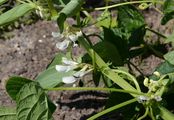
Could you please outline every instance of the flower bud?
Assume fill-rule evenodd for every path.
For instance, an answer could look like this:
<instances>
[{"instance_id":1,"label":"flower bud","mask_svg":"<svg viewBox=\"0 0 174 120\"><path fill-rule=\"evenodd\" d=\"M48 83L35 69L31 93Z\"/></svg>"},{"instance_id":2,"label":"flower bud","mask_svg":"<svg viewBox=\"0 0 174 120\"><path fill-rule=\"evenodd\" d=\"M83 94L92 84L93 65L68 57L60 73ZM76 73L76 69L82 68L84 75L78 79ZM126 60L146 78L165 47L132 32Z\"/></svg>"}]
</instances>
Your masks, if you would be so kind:
<instances>
[{"instance_id":1,"label":"flower bud","mask_svg":"<svg viewBox=\"0 0 174 120\"><path fill-rule=\"evenodd\" d=\"M146 77L143 82L144 86L148 87L149 85L149 79Z\"/></svg>"},{"instance_id":2,"label":"flower bud","mask_svg":"<svg viewBox=\"0 0 174 120\"><path fill-rule=\"evenodd\" d=\"M159 72L158 71L154 71L156 72L152 73L158 77L160 77L161 76Z\"/></svg>"}]
</instances>

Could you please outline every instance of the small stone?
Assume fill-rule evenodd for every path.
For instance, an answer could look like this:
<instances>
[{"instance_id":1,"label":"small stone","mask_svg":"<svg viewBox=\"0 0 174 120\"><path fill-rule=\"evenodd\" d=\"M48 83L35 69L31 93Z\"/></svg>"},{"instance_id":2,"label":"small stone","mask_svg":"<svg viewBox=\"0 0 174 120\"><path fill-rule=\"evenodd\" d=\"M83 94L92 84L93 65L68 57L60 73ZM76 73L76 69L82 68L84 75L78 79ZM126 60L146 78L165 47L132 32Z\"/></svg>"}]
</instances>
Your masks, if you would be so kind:
<instances>
[{"instance_id":1,"label":"small stone","mask_svg":"<svg viewBox=\"0 0 174 120\"><path fill-rule=\"evenodd\" d=\"M44 35L43 34L43 38L46 38L48 36Z\"/></svg>"},{"instance_id":2,"label":"small stone","mask_svg":"<svg viewBox=\"0 0 174 120\"><path fill-rule=\"evenodd\" d=\"M44 41L40 39L39 38L38 42L41 43Z\"/></svg>"},{"instance_id":3,"label":"small stone","mask_svg":"<svg viewBox=\"0 0 174 120\"><path fill-rule=\"evenodd\" d=\"M67 106L63 106L60 108L64 111L67 111L71 109Z\"/></svg>"}]
</instances>

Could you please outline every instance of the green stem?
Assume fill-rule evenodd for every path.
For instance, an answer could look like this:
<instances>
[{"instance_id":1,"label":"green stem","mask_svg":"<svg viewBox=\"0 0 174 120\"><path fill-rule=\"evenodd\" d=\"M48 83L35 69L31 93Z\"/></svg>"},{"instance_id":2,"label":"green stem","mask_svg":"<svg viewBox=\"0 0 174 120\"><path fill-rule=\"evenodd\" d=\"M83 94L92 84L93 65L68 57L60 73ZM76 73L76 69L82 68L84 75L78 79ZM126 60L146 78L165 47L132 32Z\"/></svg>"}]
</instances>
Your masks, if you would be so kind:
<instances>
[{"instance_id":1,"label":"green stem","mask_svg":"<svg viewBox=\"0 0 174 120\"><path fill-rule=\"evenodd\" d=\"M151 45L144 43L148 49L149 48L153 53L153 54L160 58L163 58L163 53L160 52L153 48L152 45Z\"/></svg>"},{"instance_id":2,"label":"green stem","mask_svg":"<svg viewBox=\"0 0 174 120\"><path fill-rule=\"evenodd\" d=\"M143 116L140 117L136 120L141 120L145 118L148 114L149 110L149 107L146 107L146 110Z\"/></svg>"},{"instance_id":3,"label":"green stem","mask_svg":"<svg viewBox=\"0 0 174 120\"><path fill-rule=\"evenodd\" d=\"M112 88L108 88L94 87L96 88L92 87L58 87L56 88L50 88L44 89L48 91L53 91L66 90L77 91L75 90L89 91L87 90L101 91L118 92L125 93L130 93L138 95L146 95L146 93L132 91L119 89Z\"/></svg>"},{"instance_id":4,"label":"green stem","mask_svg":"<svg viewBox=\"0 0 174 120\"><path fill-rule=\"evenodd\" d=\"M55 8L54 8L52 0L47 0L48 6L50 10L52 18L54 19L54 16L55 18L58 14Z\"/></svg>"},{"instance_id":5,"label":"green stem","mask_svg":"<svg viewBox=\"0 0 174 120\"><path fill-rule=\"evenodd\" d=\"M140 86L139 85L137 81L134 76L133 76L127 72L121 70L115 69L112 70L118 73L121 73L126 75L133 81L135 85L137 90L140 92L141 92Z\"/></svg>"},{"instance_id":6,"label":"green stem","mask_svg":"<svg viewBox=\"0 0 174 120\"><path fill-rule=\"evenodd\" d=\"M152 120L156 120L154 116L152 107L150 105L150 116Z\"/></svg>"},{"instance_id":7,"label":"green stem","mask_svg":"<svg viewBox=\"0 0 174 120\"><path fill-rule=\"evenodd\" d=\"M143 3L152 3L153 1L154 0L149 0L143 1L145 0L141 1L134 1L121 3L116 4L104 7L96 8L93 10L103 10L113 8L120 6L132 4ZM155 1L156 3L163 4L163 1Z\"/></svg>"},{"instance_id":8,"label":"green stem","mask_svg":"<svg viewBox=\"0 0 174 120\"><path fill-rule=\"evenodd\" d=\"M95 62L101 71L103 75L104 75L110 79L115 83L121 87L122 88L126 90L134 91L138 91L126 81L122 78L116 73L109 68L108 66L98 54L94 51L83 37L80 37L79 40L80 44L85 48L90 56L93 57L94 54L96 59L96 61ZM138 95L130 94L135 97ZM88 39L87 36L86 39Z\"/></svg>"},{"instance_id":9,"label":"green stem","mask_svg":"<svg viewBox=\"0 0 174 120\"><path fill-rule=\"evenodd\" d=\"M146 27L146 31L147 30L153 33L154 33L159 36L166 39L167 37L164 35L160 33L159 32L149 28L150 27Z\"/></svg>"},{"instance_id":10,"label":"green stem","mask_svg":"<svg viewBox=\"0 0 174 120\"><path fill-rule=\"evenodd\" d=\"M114 106L104 110L104 111L101 112L87 119L88 120L94 120L99 117L112 111L120 108L135 102L137 101L136 98L132 99L127 101Z\"/></svg>"},{"instance_id":11,"label":"green stem","mask_svg":"<svg viewBox=\"0 0 174 120\"><path fill-rule=\"evenodd\" d=\"M160 111L160 116L165 120L174 120L174 114L162 106L158 106Z\"/></svg>"}]
</instances>

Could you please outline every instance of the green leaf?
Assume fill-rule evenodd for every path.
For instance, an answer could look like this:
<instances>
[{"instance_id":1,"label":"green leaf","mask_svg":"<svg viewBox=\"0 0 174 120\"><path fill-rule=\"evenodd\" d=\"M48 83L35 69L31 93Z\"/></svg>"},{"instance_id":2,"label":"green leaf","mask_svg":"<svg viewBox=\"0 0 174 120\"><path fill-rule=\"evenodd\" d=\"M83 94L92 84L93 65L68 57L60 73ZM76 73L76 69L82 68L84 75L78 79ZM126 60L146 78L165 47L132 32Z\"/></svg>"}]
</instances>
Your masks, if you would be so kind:
<instances>
[{"instance_id":1,"label":"green leaf","mask_svg":"<svg viewBox=\"0 0 174 120\"><path fill-rule=\"evenodd\" d=\"M130 37L129 40L129 46L131 47L136 46L140 46L138 45L145 43L143 42L146 31L144 24L143 26L142 26L138 28L132 32Z\"/></svg>"},{"instance_id":2,"label":"green leaf","mask_svg":"<svg viewBox=\"0 0 174 120\"><path fill-rule=\"evenodd\" d=\"M107 10L106 10L101 14L102 15L98 17L97 20L96 26L101 27L101 26L104 27L108 28L113 27L117 26L116 25L116 18L115 17L111 17L111 13Z\"/></svg>"},{"instance_id":3,"label":"green leaf","mask_svg":"<svg viewBox=\"0 0 174 120\"><path fill-rule=\"evenodd\" d=\"M170 64L169 62L165 61L165 62L159 65L156 69L156 71L160 72L162 75L169 73L170 73L174 72L174 65Z\"/></svg>"},{"instance_id":4,"label":"green leaf","mask_svg":"<svg viewBox=\"0 0 174 120\"><path fill-rule=\"evenodd\" d=\"M168 52L168 53L164 55L165 60L167 60L170 64L174 65L174 51L172 51Z\"/></svg>"},{"instance_id":5,"label":"green leaf","mask_svg":"<svg viewBox=\"0 0 174 120\"><path fill-rule=\"evenodd\" d=\"M143 43L143 39L146 31L145 26L146 25L143 15L134 7L130 5L126 6L123 6L118 8L118 26L120 30L118 30L122 33L122 37L123 35L125 40L126 38L129 47L138 46L142 43Z\"/></svg>"},{"instance_id":6,"label":"green leaf","mask_svg":"<svg viewBox=\"0 0 174 120\"><path fill-rule=\"evenodd\" d=\"M61 83L62 83L62 77L67 76L73 75L74 71L66 72L58 72L55 68L55 66L53 66L44 71L40 74L37 76L36 81L39 82L42 88L51 88L56 86Z\"/></svg>"},{"instance_id":7,"label":"green leaf","mask_svg":"<svg viewBox=\"0 0 174 120\"><path fill-rule=\"evenodd\" d=\"M104 41L110 42L111 43L115 46L118 51L119 55L120 55L122 60L125 60L123 59L127 58L128 54L128 47L127 42L123 36L124 36L120 29L110 29L103 27L104 31Z\"/></svg>"},{"instance_id":8,"label":"green leaf","mask_svg":"<svg viewBox=\"0 0 174 120\"><path fill-rule=\"evenodd\" d=\"M17 116L18 120L53 120L51 110L50 112L48 100L46 95L44 91L39 85L39 84L35 82L30 82L32 83L25 84L21 89L17 95L16 99L17 107Z\"/></svg>"},{"instance_id":9,"label":"green leaf","mask_svg":"<svg viewBox=\"0 0 174 120\"><path fill-rule=\"evenodd\" d=\"M163 8L164 14L164 16L161 21L161 24L164 25L170 20L174 18L174 0L165 0Z\"/></svg>"},{"instance_id":10,"label":"green leaf","mask_svg":"<svg viewBox=\"0 0 174 120\"><path fill-rule=\"evenodd\" d=\"M0 5L8 1L6 0L0 0Z\"/></svg>"},{"instance_id":11,"label":"green leaf","mask_svg":"<svg viewBox=\"0 0 174 120\"><path fill-rule=\"evenodd\" d=\"M64 13L60 13L57 19L57 23L59 27L61 34L63 32L64 28L64 23L67 17Z\"/></svg>"},{"instance_id":12,"label":"green leaf","mask_svg":"<svg viewBox=\"0 0 174 120\"><path fill-rule=\"evenodd\" d=\"M165 108L161 106L159 106L160 112L160 116L165 120L174 120L174 114L173 114Z\"/></svg>"},{"instance_id":13,"label":"green leaf","mask_svg":"<svg viewBox=\"0 0 174 120\"><path fill-rule=\"evenodd\" d=\"M107 41L102 41L100 42L99 42L93 46L93 48L101 57L105 62L112 63L112 65L117 66L119 66L123 65L123 62L119 53L118 52L117 48L111 43ZM83 63L84 62L90 63L92 61L90 57L88 56L90 55L84 55L82 59L83 59Z\"/></svg>"},{"instance_id":14,"label":"green leaf","mask_svg":"<svg viewBox=\"0 0 174 120\"><path fill-rule=\"evenodd\" d=\"M6 90L10 97L14 100L16 100L16 96L22 87L23 86L28 83L33 82L30 80L25 78L19 77L12 77L7 81L6 86Z\"/></svg>"},{"instance_id":15,"label":"green leaf","mask_svg":"<svg viewBox=\"0 0 174 120\"><path fill-rule=\"evenodd\" d=\"M67 4L66 5L59 13L59 17L58 15L57 22L61 33L62 32L63 32L64 27L64 23L67 17L69 17L73 16L78 12L80 12L82 4L84 3L84 0L72 0Z\"/></svg>"},{"instance_id":16,"label":"green leaf","mask_svg":"<svg viewBox=\"0 0 174 120\"><path fill-rule=\"evenodd\" d=\"M16 113L16 108L8 107L0 107L0 120L17 120Z\"/></svg>"},{"instance_id":17,"label":"green leaf","mask_svg":"<svg viewBox=\"0 0 174 120\"><path fill-rule=\"evenodd\" d=\"M110 62L114 65L116 66L123 65L122 59L121 58L116 47L111 43L106 41L101 42L97 43L94 47L94 49L101 57L106 62Z\"/></svg>"},{"instance_id":18,"label":"green leaf","mask_svg":"<svg viewBox=\"0 0 174 120\"><path fill-rule=\"evenodd\" d=\"M130 5L126 6L122 6L118 8L118 27L123 28L125 28L125 31L130 32L131 32L145 25L145 21L143 15L134 7Z\"/></svg>"},{"instance_id":19,"label":"green leaf","mask_svg":"<svg viewBox=\"0 0 174 120\"><path fill-rule=\"evenodd\" d=\"M23 4L21 4L16 6L10 10L0 15L0 26L8 24L16 20L20 17L24 15L34 9L36 7L34 5L27 3Z\"/></svg>"},{"instance_id":20,"label":"green leaf","mask_svg":"<svg viewBox=\"0 0 174 120\"><path fill-rule=\"evenodd\" d=\"M157 71L161 74L161 75L170 74L171 75L169 75L169 79L173 81L170 81L172 84L174 80L174 74L172 74L169 73L174 73L174 65L171 64L167 61L166 61L162 63L154 70ZM152 75L149 77L154 80L158 80L160 78L156 77L158 76Z\"/></svg>"},{"instance_id":21,"label":"green leaf","mask_svg":"<svg viewBox=\"0 0 174 120\"><path fill-rule=\"evenodd\" d=\"M78 12L80 12L82 4L84 3L84 0L71 0L60 12L60 13L64 13L67 17L70 17L74 15Z\"/></svg>"}]
</instances>

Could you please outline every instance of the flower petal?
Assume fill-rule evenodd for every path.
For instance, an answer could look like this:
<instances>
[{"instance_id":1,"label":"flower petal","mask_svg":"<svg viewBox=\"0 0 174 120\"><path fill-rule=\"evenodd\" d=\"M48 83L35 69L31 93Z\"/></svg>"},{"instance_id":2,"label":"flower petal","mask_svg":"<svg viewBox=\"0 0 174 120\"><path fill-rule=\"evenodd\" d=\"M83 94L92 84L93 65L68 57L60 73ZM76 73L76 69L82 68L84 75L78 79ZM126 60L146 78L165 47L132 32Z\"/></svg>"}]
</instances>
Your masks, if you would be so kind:
<instances>
[{"instance_id":1,"label":"flower petal","mask_svg":"<svg viewBox=\"0 0 174 120\"><path fill-rule=\"evenodd\" d=\"M51 35L55 38L59 37L57 38L63 38L64 36L58 32L52 32Z\"/></svg>"},{"instance_id":2,"label":"flower petal","mask_svg":"<svg viewBox=\"0 0 174 120\"><path fill-rule=\"evenodd\" d=\"M75 65L79 64L78 63L74 61L70 60L66 59L68 58L62 57L62 63L66 64L67 65L72 65L70 66Z\"/></svg>"},{"instance_id":3,"label":"flower petal","mask_svg":"<svg viewBox=\"0 0 174 120\"><path fill-rule=\"evenodd\" d=\"M56 45L56 47L62 51L66 49L69 45L70 41L69 40L65 40L62 42L58 42Z\"/></svg>"},{"instance_id":4,"label":"flower petal","mask_svg":"<svg viewBox=\"0 0 174 120\"><path fill-rule=\"evenodd\" d=\"M67 72L68 68L68 66L60 65L56 65L56 70L59 72Z\"/></svg>"},{"instance_id":5,"label":"flower petal","mask_svg":"<svg viewBox=\"0 0 174 120\"><path fill-rule=\"evenodd\" d=\"M79 71L73 74L75 77L82 77L87 73L84 71Z\"/></svg>"},{"instance_id":6,"label":"flower petal","mask_svg":"<svg viewBox=\"0 0 174 120\"><path fill-rule=\"evenodd\" d=\"M66 84L71 84L75 82L76 82L77 79L75 77L71 76L67 76L62 78L62 82Z\"/></svg>"},{"instance_id":7,"label":"flower petal","mask_svg":"<svg viewBox=\"0 0 174 120\"><path fill-rule=\"evenodd\" d=\"M81 31L77 32L76 33L77 37L79 37L83 35Z\"/></svg>"},{"instance_id":8,"label":"flower petal","mask_svg":"<svg viewBox=\"0 0 174 120\"><path fill-rule=\"evenodd\" d=\"M68 38L73 42L77 41L78 38L79 37L74 34L71 35L69 35Z\"/></svg>"}]
</instances>

